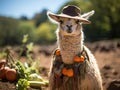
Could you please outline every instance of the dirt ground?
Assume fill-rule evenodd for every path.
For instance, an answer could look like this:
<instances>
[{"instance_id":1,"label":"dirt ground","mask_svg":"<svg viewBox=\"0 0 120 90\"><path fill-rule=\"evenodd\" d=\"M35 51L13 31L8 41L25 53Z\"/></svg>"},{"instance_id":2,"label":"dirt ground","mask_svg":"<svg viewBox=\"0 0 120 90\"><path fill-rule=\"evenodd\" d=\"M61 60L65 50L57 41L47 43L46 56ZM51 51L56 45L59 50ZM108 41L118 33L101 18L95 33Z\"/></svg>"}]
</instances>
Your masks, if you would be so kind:
<instances>
[{"instance_id":1,"label":"dirt ground","mask_svg":"<svg viewBox=\"0 0 120 90\"><path fill-rule=\"evenodd\" d=\"M85 44L91 51L94 55L97 60L97 62L99 66L101 73L103 81L103 84L104 90L120 90L120 40L115 40L117 41L101 41L93 43L85 43ZM57 46L56 43L55 45L43 46L36 46L33 51L34 57L36 57L40 58L40 67L43 69L41 69L43 73L41 74L44 76L48 78L48 74L51 63L52 55L52 53ZM0 90L15 90L15 87L13 83L5 82L0 81ZM28 89L31 90L39 90L41 89ZM46 90L46 88L42 89L42 90Z\"/></svg>"}]
</instances>

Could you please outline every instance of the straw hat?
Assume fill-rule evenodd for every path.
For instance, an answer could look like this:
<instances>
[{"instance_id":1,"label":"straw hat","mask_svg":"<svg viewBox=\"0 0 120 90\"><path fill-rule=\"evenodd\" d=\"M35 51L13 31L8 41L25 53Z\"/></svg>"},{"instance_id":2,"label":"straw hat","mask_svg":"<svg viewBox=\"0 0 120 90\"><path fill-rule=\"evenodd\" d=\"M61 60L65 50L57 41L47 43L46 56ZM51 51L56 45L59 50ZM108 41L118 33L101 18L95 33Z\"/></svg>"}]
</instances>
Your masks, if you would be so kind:
<instances>
[{"instance_id":1,"label":"straw hat","mask_svg":"<svg viewBox=\"0 0 120 90\"><path fill-rule=\"evenodd\" d=\"M80 8L76 7L78 6L71 5L67 5L69 6L65 6L63 9L61 14L57 14L49 13L49 15L51 15L59 17L70 18L80 20L80 22L85 22L83 23L89 24L90 22L90 21L82 17L81 16L80 12Z\"/></svg>"}]
</instances>

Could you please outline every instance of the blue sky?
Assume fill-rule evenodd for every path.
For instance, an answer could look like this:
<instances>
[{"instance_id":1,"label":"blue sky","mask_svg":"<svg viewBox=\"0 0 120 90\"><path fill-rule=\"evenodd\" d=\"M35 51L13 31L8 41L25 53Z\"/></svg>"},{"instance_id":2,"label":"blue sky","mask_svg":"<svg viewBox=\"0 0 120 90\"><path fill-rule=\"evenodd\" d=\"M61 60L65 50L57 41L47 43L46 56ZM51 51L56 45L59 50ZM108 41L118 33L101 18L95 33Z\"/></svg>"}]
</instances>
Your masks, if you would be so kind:
<instances>
[{"instance_id":1,"label":"blue sky","mask_svg":"<svg viewBox=\"0 0 120 90\"><path fill-rule=\"evenodd\" d=\"M56 12L58 8L62 6L66 1L70 1L68 0L0 0L0 15L2 16L6 16L10 17L9 16L13 17L18 18L23 15L28 16L26 17L31 18L33 17L35 13L37 13L41 11L45 8L53 12Z\"/></svg>"}]
</instances>

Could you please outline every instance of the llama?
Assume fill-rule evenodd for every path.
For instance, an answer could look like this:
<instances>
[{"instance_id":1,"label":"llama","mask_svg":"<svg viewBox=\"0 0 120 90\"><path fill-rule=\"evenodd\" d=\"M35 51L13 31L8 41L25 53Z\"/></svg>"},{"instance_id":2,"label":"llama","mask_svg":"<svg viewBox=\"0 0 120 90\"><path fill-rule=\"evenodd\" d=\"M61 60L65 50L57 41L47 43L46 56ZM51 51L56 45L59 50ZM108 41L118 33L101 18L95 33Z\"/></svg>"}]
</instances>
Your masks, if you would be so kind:
<instances>
[{"instance_id":1,"label":"llama","mask_svg":"<svg viewBox=\"0 0 120 90\"><path fill-rule=\"evenodd\" d=\"M54 14L50 12L47 13L48 17L56 22L58 25L59 26L56 32L57 36L58 47L55 51L53 56L53 60L51 68L49 80L50 86L50 90L103 90L102 85L102 81L98 66L94 57L88 48L84 45L83 41L84 39L83 37L82 24L88 24L92 23L87 19L94 14L94 12L93 10L89 12L82 15L80 15L80 10L78 7L71 5L67 5L69 6L64 7L62 13L60 14Z\"/></svg>"}]
</instances>

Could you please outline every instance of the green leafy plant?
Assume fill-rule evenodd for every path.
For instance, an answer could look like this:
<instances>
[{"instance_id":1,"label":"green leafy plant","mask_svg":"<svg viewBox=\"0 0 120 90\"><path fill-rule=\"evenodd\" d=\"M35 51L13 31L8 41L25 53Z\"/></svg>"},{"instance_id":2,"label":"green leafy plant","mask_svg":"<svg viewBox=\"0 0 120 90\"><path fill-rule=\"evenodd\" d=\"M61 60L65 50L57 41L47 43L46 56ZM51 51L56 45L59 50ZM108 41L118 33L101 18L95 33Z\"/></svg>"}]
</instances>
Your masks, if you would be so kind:
<instances>
[{"instance_id":1,"label":"green leafy plant","mask_svg":"<svg viewBox=\"0 0 120 90\"><path fill-rule=\"evenodd\" d=\"M32 52L33 47L33 43L32 42L28 43L28 35L24 35L23 38L22 43L23 43L21 47L20 46L21 50L19 56L19 58L14 58L14 56L11 51L11 49L7 48L4 53L5 53L6 59L4 67L5 66L9 68L14 69L15 73L16 72L15 76L16 74L15 78L16 77L14 81L17 81L16 85L16 89L19 90L28 90L26 89L30 87L34 87L41 88L43 86L48 86L48 81L43 79L40 75L39 71L38 73L39 69L39 65L38 65L40 60L36 59L35 60L32 58L32 54L29 53ZM23 54L24 48L26 48L26 56L23 58L25 58L25 62L24 63L20 62L22 61L20 60L22 56L21 57L22 52Z\"/></svg>"},{"instance_id":2,"label":"green leafy plant","mask_svg":"<svg viewBox=\"0 0 120 90\"><path fill-rule=\"evenodd\" d=\"M28 88L30 86L30 82L29 84L28 80L24 79L19 79L16 86L16 90L27 90L27 86Z\"/></svg>"}]
</instances>

